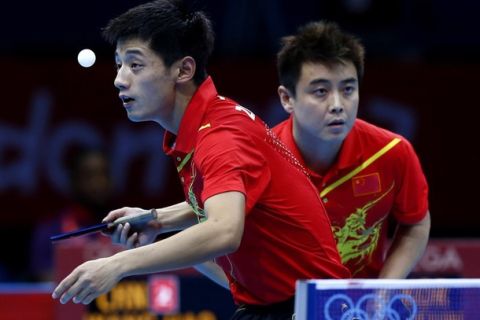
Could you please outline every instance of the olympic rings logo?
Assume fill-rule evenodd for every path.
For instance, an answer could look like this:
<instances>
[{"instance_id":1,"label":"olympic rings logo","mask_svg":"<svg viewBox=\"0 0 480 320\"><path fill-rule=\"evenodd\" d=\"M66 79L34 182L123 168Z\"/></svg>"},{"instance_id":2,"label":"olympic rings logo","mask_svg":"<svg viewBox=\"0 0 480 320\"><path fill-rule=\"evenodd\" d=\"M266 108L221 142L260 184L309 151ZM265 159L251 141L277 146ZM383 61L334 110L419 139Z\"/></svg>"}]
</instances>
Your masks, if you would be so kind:
<instances>
[{"instance_id":1,"label":"olympic rings logo","mask_svg":"<svg viewBox=\"0 0 480 320\"><path fill-rule=\"evenodd\" d=\"M324 318L327 320L368 320L372 319L379 320L413 320L417 314L418 308L417 304L411 295L403 294L394 294L388 301L383 295L371 293L362 296L355 304L351 298L344 294L333 294L326 302L324 308ZM405 312L400 312L398 306L401 305ZM340 319L332 316L341 314Z\"/></svg>"}]
</instances>

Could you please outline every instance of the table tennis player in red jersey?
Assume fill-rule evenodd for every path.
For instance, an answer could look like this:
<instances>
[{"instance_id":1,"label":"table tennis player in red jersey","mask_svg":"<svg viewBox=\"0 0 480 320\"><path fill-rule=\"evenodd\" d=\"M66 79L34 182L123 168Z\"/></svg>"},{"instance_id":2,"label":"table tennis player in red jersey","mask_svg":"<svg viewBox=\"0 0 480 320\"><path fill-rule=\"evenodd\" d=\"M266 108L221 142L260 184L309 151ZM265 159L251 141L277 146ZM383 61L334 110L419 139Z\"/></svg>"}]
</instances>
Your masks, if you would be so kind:
<instances>
[{"instance_id":1,"label":"table tennis player in red jersey","mask_svg":"<svg viewBox=\"0 0 480 320\"><path fill-rule=\"evenodd\" d=\"M284 38L277 62L280 84L278 91L283 108L291 114L290 118L275 127L274 131L308 170L311 180L316 186L327 210L342 261L350 270L353 276L359 278L406 278L425 250L430 230L430 216L428 208L428 186L418 158L410 143L403 137L356 118L359 101L359 86L364 67L364 49L359 40L341 30L334 22L317 22L305 25L295 35ZM387 222L393 216L397 224L391 247L385 257L387 241Z\"/></svg>"},{"instance_id":2,"label":"table tennis player in red jersey","mask_svg":"<svg viewBox=\"0 0 480 320\"><path fill-rule=\"evenodd\" d=\"M126 276L151 273L187 267L214 259L227 275L231 292L236 303L242 306L232 319L292 319L295 280L309 278L343 278L351 276L348 270L341 264L327 215L315 188L308 179L305 170L256 115L229 99L218 95L212 80L206 73L205 64L213 45L213 35L210 22L202 12L188 12L179 1L160 0L140 5L112 20L104 31L105 38L117 45L115 55L118 71L114 82L131 121L153 121L165 128L164 151L173 158L184 188L186 202L157 210L157 219L150 222L142 229L132 232L129 224L119 225L111 239L132 248L109 257L85 262L74 270L57 286L52 295L63 303L70 301L87 304L99 295L107 292L120 280ZM119 217L141 213L147 211L139 208L121 208L108 214L104 221L113 221ZM158 233L183 229L171 237L153 243Z\"/></svg>"}]
</instances>

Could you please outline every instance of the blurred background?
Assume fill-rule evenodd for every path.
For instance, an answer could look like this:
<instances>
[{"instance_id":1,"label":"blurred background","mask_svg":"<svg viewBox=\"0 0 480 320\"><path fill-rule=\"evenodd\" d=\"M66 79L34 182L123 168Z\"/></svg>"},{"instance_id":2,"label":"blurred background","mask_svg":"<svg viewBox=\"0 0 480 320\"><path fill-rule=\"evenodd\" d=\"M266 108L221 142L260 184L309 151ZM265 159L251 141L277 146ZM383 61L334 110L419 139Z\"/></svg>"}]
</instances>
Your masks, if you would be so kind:
<instances>
[{"instance_id":1,"label":"blurred background","mask_svg":"<svg viewBox=\"0 0 480 320\"><path fill-rule=\"evenodd\" d=\"M173 164L162 153L163 130L151 123L134 124L129 122L117 96L113 83L115 72L113 49L101 39L100 30L111 18L144 1L123 0L107 1L71 1L48 0L44 1L9 1L2 4L0 59L3 72L0 80L4 101L0 110L0 201L2 253L0 257L0 282L33 282L50 278L40 266L48 270L50 252L39 254L41 244L53 232L72 225L72 221L96 222L111 208L122 206L160 207L182 200L182 193ZM221 94L235 99L261 116L271 126L286 118L276 93L278 82L275 70L275 55L281 37L294 32L297 27L309 21L324 19L336 21L344 28L362 39L367 51L365 77L361 89L360 117L403 135L411 141L418 153L430 185L430 210L432 214L432 238L479 238L480 211L475 204L480 181L479 133L476 115L479 108L478 90L480 69L480 35L477 21L480 10L480 2L464 0L451 1L441 0L295 0L196 0L186 2L194 8L206 11L213 21L217 37L215 50L209 69ZM97 55L97 62L90 68L82 68L76 60L79 50L90 47ZM89 150L99 151L105 158L81 164L76 161Z\"/></svg>"}]
</instances>

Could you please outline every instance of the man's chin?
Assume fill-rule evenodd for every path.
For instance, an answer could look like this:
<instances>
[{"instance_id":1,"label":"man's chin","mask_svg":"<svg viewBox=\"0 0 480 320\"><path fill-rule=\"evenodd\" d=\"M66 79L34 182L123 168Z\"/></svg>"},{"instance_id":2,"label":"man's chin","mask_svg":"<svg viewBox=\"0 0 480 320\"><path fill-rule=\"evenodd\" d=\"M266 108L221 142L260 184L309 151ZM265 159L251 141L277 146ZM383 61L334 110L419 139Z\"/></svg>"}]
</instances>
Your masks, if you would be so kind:
<instances>
[{"instance_id":1,"label":"man's chin","mask_svg":"<svg viewBox=\"0 0 480 320\"><path fill-rule=\"evenodd\" d=\"M344 132L338 132L336 133L330 133L326 138L325 136L323 137L327 139L323 139L330 142L336 142L334 141L340 142L344 140L346 136L346 133Z\"/></svg>"},{"instance_id":2,"label":"man's chin","mask_svg":"<svg viewBox=\"0 0 480 320\"><path fill-rule=\"evenodd\" d=\"M132 114L128 113L127 115L130 121L135 122L140 122L147 121L141 117L140 117L137 115Z\"/></svg>"}]
</instances>

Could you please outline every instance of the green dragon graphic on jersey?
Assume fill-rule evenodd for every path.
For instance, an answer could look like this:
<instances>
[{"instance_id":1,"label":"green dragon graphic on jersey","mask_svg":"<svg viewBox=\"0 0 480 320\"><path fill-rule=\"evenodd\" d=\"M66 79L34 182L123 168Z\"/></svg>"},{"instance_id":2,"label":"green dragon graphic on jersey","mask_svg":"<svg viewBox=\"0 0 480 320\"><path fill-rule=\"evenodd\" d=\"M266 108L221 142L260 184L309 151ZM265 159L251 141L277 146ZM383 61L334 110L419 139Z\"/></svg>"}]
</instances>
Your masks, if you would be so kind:
<instances>
[{"instance_id":1,"label":"green dragon graphic on jersey","mask_svg":"<svg viewBox=\"0 0 480 320\"><path fill-rule=\"evenodd\" d=\"M381 220L377 221L370 227L366 228L366 216L369 209L370 209L392 190L394 186L394 182L389 189L378 198L368 202L365 206L358 208L348 216L343 227L333 226L332 229L337 242L337 248L341 257L343 264L355 259L363 260L367 257L370 258L377 245L380 235L381 225L387 216L386 214ZM359 268L355 273L360 271L363 268Z\"/></svg>"}]
</instances>

